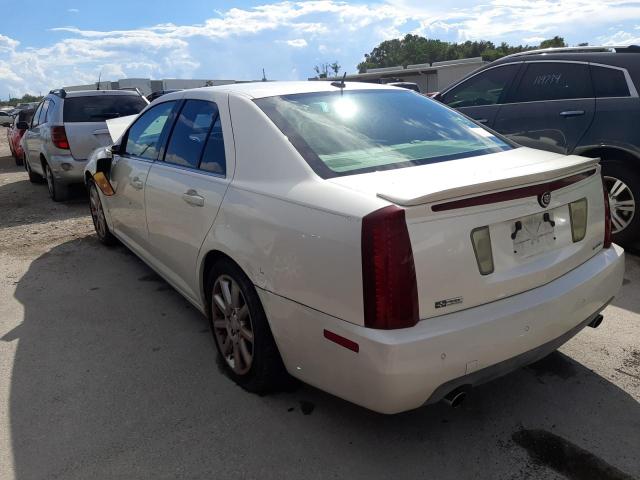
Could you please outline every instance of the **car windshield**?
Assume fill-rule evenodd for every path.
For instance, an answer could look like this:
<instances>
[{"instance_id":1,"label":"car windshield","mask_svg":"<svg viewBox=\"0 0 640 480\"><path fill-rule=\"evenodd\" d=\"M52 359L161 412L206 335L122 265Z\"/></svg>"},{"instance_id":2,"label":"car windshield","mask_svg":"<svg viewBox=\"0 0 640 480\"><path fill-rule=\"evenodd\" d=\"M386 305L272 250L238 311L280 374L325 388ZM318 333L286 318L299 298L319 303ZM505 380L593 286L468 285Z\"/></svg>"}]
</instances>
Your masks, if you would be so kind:
<instances>
[{"instance_id":1,"label":"car windshield","mask_svg":"<svg viewBox=\"0 0 640 480\"><path fill-rule=\"evenodd\" d=\"M147 104L140 95L101 95L99 96L85 96L66 98L64 104L63 120L65 123L74 122L100 122L108 119L132 115L139 113Z\"/></svg>"},{"instance_id":2,"label":"car windshield","mask_svg":"<svg viewBox=\"0 0 640 480\"><path fill-rule=\"evenodd\" d=\"M254 101L289 139L318 175L325 178L389 169L401 168L499 152L513 148L512 144L474 123L462 115L436 102L410 91L402 90L368 90L350 91L308 93L258 99Z\"/></svg>"}]
</instances>

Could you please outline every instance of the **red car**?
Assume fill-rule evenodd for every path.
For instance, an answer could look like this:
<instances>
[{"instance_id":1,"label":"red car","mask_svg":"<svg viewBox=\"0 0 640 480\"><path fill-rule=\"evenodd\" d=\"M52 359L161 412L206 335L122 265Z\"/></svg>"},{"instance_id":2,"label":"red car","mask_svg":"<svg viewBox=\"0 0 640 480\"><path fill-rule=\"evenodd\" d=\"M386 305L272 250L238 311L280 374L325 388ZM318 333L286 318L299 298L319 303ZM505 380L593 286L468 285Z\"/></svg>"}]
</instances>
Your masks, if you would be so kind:
<instances>
[{"instance_id":1,"label":"red car","mask_svg":"<svg viewBox=\"0 0 640 480\"><path fill-rule=\"evenodd\" d=\"M34 109L26 109L18 112L12 125L7 130L7 134L9 146L16 163L16 165L23 165L24 152L20 144L21 138L26 130L17 128L18 122L23 122L30 123L34 113Z\"/></svg>"}]
</instances>

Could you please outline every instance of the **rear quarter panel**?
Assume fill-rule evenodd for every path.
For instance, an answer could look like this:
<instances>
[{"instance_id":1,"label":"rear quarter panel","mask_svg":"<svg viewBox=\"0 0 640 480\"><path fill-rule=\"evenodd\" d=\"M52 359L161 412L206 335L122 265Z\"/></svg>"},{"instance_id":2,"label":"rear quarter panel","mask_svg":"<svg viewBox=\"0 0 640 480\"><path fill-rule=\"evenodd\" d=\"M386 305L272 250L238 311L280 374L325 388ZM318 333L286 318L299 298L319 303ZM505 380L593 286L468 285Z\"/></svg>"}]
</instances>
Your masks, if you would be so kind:
<instances>
[{"instance_id":1,"label":"rear quarter panel","mask_svg":"<svg viewBox=\"0 0 640 480\"><path fill-rule=\"evenodd\" d=\"M232 96L229 102L236 155L236 171L217 218L202 247L200 257L200 279L203 275L203 260L208 252L218 250L228 255L240 266L256 286L341 319L357 324L363 324L361 262L360 248L361 218L372 211L387 205L386 201L326 182L315 175L287 139L250 99Z\"/></svg>"}]
</instances>

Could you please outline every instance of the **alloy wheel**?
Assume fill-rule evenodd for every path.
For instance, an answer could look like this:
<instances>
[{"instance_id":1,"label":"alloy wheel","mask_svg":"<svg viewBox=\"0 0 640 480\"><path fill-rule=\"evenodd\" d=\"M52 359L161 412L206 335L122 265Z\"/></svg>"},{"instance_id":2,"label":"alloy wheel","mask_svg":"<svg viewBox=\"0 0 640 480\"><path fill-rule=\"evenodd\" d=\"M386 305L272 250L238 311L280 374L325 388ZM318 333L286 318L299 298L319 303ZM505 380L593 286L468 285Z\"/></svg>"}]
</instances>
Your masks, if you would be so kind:
<instances>
[{"instance_id":1,"label":"alloy wheel","mask_svg":"<svg viewBox=\"0 0 640 480\"><path fill-rule=\"evenodd\" d=\"M100 238L105 238L107 231L106 221L103 209L97 188L93 184L90 189L90 209L93 222L97 233Z\"/></svg>"},{"instance_id":2,"label":"alloy wheel","mask_svg":"<svg viewBox=\"0 0 640 480\"><path fill-rule=\"evenodd\" d=\"M612 233L615 234L619 233L629 226L633 219L635 214L635 200L632 192L628 185L618 178L607 176L603 176L605 186L608 192L610 206L612 225Z\"/></svg>"},{"instance_id":3,"label":"alloy wheel","mask_svg":"<svg viewBox=\"0 0 640 480\"><path fill-rule=\"evenodd\" d=\"M248 373L253 362L254 350L254 332L248 305L238 283L231 277L227 275L220 275L215 281L212 294L212 306L213 328L217 344L221 353L229 367L238 375L244 375Z\"/></svg>"}]
</instances>

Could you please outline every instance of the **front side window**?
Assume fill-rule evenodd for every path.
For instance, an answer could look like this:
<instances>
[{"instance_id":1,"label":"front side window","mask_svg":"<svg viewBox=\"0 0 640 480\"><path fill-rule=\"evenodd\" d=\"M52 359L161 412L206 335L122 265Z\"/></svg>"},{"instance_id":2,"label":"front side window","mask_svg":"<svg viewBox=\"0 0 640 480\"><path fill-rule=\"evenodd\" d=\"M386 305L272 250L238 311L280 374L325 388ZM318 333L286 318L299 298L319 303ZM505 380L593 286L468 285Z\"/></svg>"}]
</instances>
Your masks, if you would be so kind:
<instances>
[{"instance_id":1,"label":"front side window","mask_svg":"<svg viewBox=\"0 0 640 480\"><path fill-rule=\"evenodd\" d=\"M554 100L586 98L593 98L593 91L591 85L589 70L587 64L551 62L533 62L528 64L518 88L513 89L508 102L524 102Z\"/></svg>"},{"instance_id":2,"label":"front side window","mask_svg":"<svg viewBox=\"0 0 640 480\"><path fill-rule=\"evenodd\" d=\"M595 94L597 98L616 97L626 97L630 96L629 88L627 82L624 72L622 70L592 65L591 70L592 79L594 87Z\"/></svg>"},{"instance_id":3,"label":"front side window","mask_svg":"<svg viewBox=\"0 0 640 480\"><path fill-rule=\"evenodd\" d=\"M184 105L177 120L167 146L165 161L174 164L194 168L198 167L212 124L217 116L218 110L215 103L199 100L187 100Z\"/></svg>"},{"instance_id":4,"label":"front side window","mask_svg":"<svg viewBox=\"0 0 640 480\"><path fill-rule=\"evenodd\" d=\"M140 96L136 95L112 95L104 94L96 96L85 96L73 97L65 99L63 113L63 120L65 123L86 122L101 122L109 119L138 114L141 111L147 106L147 102Z\"/></svg>"},{"instance_id":5,"label":"front side window","mask_svg":"<svg viewBox=\"0 0 640 480\"><path fill-rule=\"evenodd\" d=\"M513 148L511 144L474 123L462 115L434 101L409 91L391 90L361 90L341 92L337 89L333 92L297 94L259 99L254 101L289 139L298 151L319 176L324 178L383 170L400 168L499 152Z\"/></svg>"},{"instance_id":6,"label":"front side window","mask_svg":"<svg viewBox=\"0 0 640 480\"><path fill-rule=\"evenodd\" d=\"M503 95L511 81L518 71L520 64L514 64L501 66L489 69L471 77L443 95L442 102L453 108L476 106L493 105L499 103Z\"/></svg>"},{"instance_id":7,"label":"front side window","mask_svg":"<svg viewBox=\"0 0 640 480\"><path fill-rule=\"evenodd\" d=\"M162 137L168 125L168 121L176 102L172 101L159 104L149 109L142 115L136 121L130 128L127 135L126 145L124 150L125 154L149 160L156 160L160 149Z\"/></svg>"}]
</instances>

